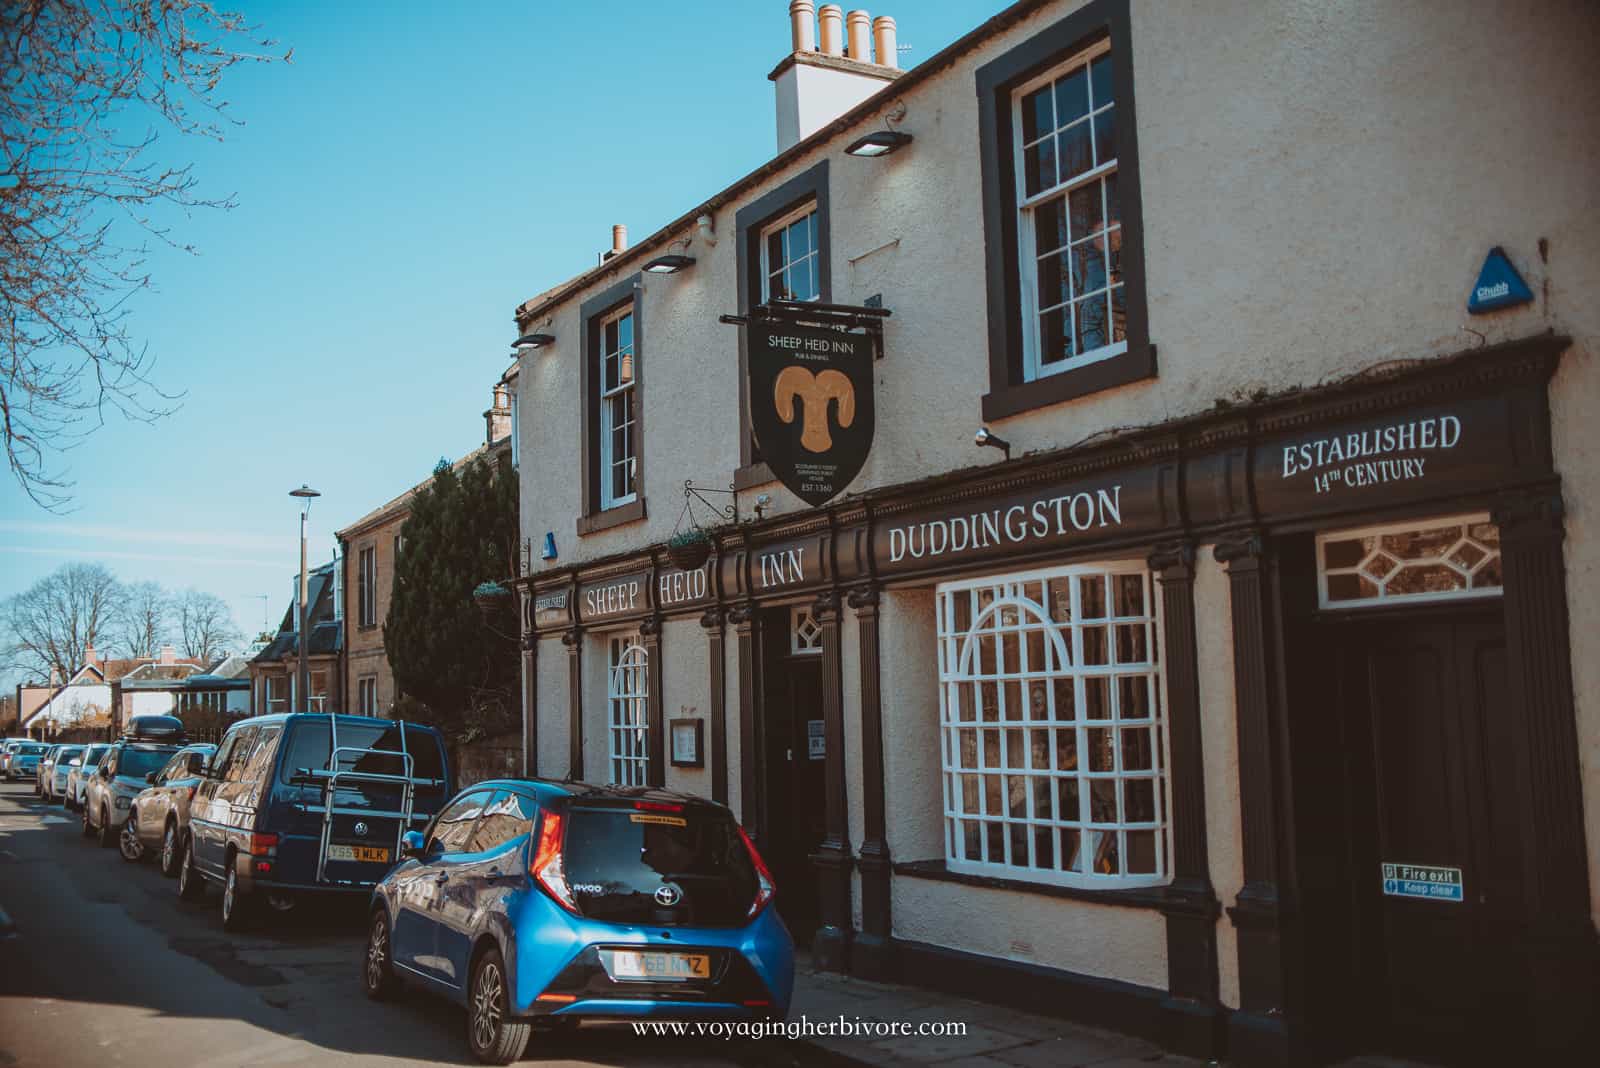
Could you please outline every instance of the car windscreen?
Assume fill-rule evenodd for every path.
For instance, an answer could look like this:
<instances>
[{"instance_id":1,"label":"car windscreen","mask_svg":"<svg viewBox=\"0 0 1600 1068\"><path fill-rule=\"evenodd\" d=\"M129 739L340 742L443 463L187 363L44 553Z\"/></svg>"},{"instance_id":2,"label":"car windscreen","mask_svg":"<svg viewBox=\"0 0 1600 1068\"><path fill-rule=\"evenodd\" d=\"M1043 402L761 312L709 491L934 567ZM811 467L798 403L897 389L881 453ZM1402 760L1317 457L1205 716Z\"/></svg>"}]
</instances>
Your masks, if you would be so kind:
<instances>
[{"instance_id":1,"label":"car windscreen","mask_svg":"<svg viewBox=\"0 0 1600 1068\"><path fill-rule=\"evenodd\" d=\"M402 775L404 764L398 755L401 749L401 723L341 722L337 727L340 770L390 775ZM303 770L329 770L332 745L332 732L327 720L302 720L293 725L279 778L286 783ZM444 763L438 739L434 734L412 727L405 727L405 744L412 761L412 778L425 780L444 780ZM378 752L357 752L353 750L374 750Z\"/></svg>"},{"instance_id":2,"label":"car windscreen","mask_svg":"<svg viewBox=\"0 0 1600 1068\"><path fill-rule=\"evenodd\" d=\"M48 746L41 744L34 744L21 746L18 751L20 755L42 755L47 751Z\"/></svg>"},{"instance_id":3,"label":"car windscreen","mask_svg":"<svg viewBox=\"0 0 1600 1068\"><path fill-rule=\"evenodd\" d=\"M117 766L116 773L119 777L144 778L148 773L160 770L177 750L174 746L150 749L129 747L123 750Z\"/></svg>"},{"instance_id":4,"label":"car windscreen","mask_svg":"<svg viewBox=\"0 0 1600 1068\"><path fill-rule=\"evenodd\" d=\"M109 746L94 746L89 748L84 758L84 764L87 766L93 766L98 764Z\"/></svg>"},{"instance_id":5,"label":"car windscreen","mask_svg":"<svg viewBox=\"0 0 1600 1068\"><path fill-rule=\"evenodd\" d=\"M82 750L78 748L65 748L57 752L53 759L59 765L64 765L72 759L81 756Z\"/></svg>"},{"instance_id":6,"label":"car windscreen","mask_svg":"<svg viewBox=\"0 0 1600 1068\"><path fill-rule=\"evenodd\" d=\"M564 871L582 914L597 920L630 924L732 926L743 924L757 893L757 875L733 819L725 811L694 806L654 806L647 810L574 806L569 811L563 849Z\"/></svg>"}]
</instances>

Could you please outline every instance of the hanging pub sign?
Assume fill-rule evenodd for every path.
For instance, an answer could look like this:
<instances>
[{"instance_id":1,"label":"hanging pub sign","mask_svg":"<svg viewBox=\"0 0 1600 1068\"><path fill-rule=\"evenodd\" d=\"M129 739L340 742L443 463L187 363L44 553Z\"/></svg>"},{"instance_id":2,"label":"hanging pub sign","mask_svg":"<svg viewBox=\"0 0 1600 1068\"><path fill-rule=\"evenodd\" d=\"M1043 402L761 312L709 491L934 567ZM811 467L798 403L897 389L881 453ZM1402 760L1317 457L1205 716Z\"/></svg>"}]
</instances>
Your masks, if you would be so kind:
<instances>
[{"instance_id":1,"label":"hanging pub sign","mask_svg":"<svg viewBox=\"0 0 1600 1068\"><path fill-rule=\"evenodd\" d=\"M873 369L876 336L869 332L806 324L775 317L763 317L750 320L749 396L751 424L764 461L783 484L811 506L819 506L842 492L863 466L872 442L875 424Z\"/></svg>"}]
</instances>

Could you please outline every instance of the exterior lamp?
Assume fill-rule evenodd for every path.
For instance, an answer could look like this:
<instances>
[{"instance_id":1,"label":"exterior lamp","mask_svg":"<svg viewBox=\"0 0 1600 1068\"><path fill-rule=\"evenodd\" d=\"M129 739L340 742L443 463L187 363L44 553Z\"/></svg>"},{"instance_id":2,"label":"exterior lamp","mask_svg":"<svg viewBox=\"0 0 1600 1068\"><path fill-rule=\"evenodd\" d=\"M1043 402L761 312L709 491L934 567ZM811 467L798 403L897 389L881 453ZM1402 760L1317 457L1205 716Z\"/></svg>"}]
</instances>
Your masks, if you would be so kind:
<instances>
[{"instance_id":1,"label":"exterior lamp","mask_svg":"<svg viewBox=\"0 0 1600 1068\"><path fill-rule=\"evenodd\" d=\"M868 134L851 143L845 150L847 154L860 157L878 157L888 155L911 143L914 139L911 134L893 130L880 130Z\"/></svg>"},{"instance_id":2,"label":"exterior lamp","mask_svg":"<svg viewBox=\"0 0 1600 1068\"><path fill-rule=\"evenodd\" d=\"M519 351L533 350L553 344L556 340L554 336L546 333L531 333L519 336L512 344L513 349Z\"/></svg>"},{"instance_id":3,"label":"exterior lamp","mask_svg":"<svg viewBox=\"0 0 1600 1068\"><path fill-rule=\"evenodd\" d=\"M671 274L693 265L696 261L694 257L681 254L666 254L653 259L645 264L642 269L646 272L658 274Z\"/></svg>"}]
</instances>

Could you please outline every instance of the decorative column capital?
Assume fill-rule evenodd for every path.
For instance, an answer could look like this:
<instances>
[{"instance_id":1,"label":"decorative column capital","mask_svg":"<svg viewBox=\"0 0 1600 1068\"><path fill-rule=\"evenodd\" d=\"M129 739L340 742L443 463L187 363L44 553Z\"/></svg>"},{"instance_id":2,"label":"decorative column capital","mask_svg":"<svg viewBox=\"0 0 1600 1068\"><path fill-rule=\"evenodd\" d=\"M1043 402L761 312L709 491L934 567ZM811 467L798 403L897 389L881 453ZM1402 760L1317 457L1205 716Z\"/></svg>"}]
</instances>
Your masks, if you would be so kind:
<instances>
[{"instance_id":1,"label":"decorative column capital","mask_svg":"<svg viewBox=\"0 0 1600 1068\"><path fill-rule=\"evenodd\" d=\"M818 594L812 606L812 614L819 623L836 620L840 611L840 597L837 591L827 590Z\"/></svg>"},{"instance_id":2,"label":"decorative column capital","mask_svg":"<svg viewBox=\"0 0 1600 1068\"><path fill-rule=\"evenodd\" d=\"M561 638L562 643L571 650L575 650L580 646L582 637L582 632L581 628L574 627L562 633Z\"/></svg>"},{"instance_id":3,"label":"decorative column capital","mask_svg":"<svg viewBox=\"0 0 1600 1068\"><path fill-rule=\"evenodd\" d=\"M757 616L757 606L752 602L745 602L734 606L727 611L727 619L742 633L748 633Z\"/></svg>"},{"instance_id":4,"label":"decorative column capital","mask_svg":"<svg viewBox=\"0 0 1600 1068\"><path fill-rule=\"evenodd\" d=\"M1502 541L1530 537L1564 537L1565 506L1557 487L1542 487L1506 495L1496 502L1491 513L1492 520L1500 529Z\"/></svg>"},{"instance_id":5,"label":"decorative column capital","mask_svg":"<svg viewBox=\"0 0 1600 1068\"><path fill-rule=\"evenodd\" d=\"M1227 537L1214 546L1213 555L1218 562L1228 566L1232 570L1259 566L1264 554L1264 542L1258 531L1249 531Z\"/></svg>"},{"instance_id":6,"label":"decorative column capital","mask_svg":"<svg viewBox=\"0 0 1600 1068\"><path fill-rule=\"evenodd\" d=\"M537 648L539 637L537 633L528 630L521 635L520 644L522 651L527 652L533 651Z\"/></svg>"},{"instance_id":7,"label":"decorative column capital","mask_svg":"<svg viewBox=\"0 0 1600 1068\"><path fill-rule=\"evenodd\" d=\"M1192 578L1196 559L1196 548L1192 542L1185 540L1176 540L1158 544L1153 550L1148 558L1148 567L1164 582Z\"/></svg>"},{"instance_id":8,"label":"decorative column capital","mask_svg":"<svg viewBox=\"0 0 1600 1068\"><path fill-rule=\"evenodd\" d=\"M727 613L721 607L713 607L702 614L699 620L700 626L709 631L720 632L724 625Z\"/></svg>"},{"instance_id":9,"label":"decorative column capital","mask_svg":"<svg viewBox=\"0 0 1600 1068\"><path fill-rule=\"evenodd\" d=\"M658 616L648 616L639 623L639 631L647 640L659 638L662 628L662 618Z\"/></svg>"},{"instance_id":10,"label":"decorative column capital","mask_svg":"<svg viewBox=\"0 0 1600 1068\"><path fill-rule=\"evenodd\" d=\"M859 614L876 609L880 601L880 592L877 586L868 584L855 587L848 591L847 604Z\"/></svg>"}]
</instances>

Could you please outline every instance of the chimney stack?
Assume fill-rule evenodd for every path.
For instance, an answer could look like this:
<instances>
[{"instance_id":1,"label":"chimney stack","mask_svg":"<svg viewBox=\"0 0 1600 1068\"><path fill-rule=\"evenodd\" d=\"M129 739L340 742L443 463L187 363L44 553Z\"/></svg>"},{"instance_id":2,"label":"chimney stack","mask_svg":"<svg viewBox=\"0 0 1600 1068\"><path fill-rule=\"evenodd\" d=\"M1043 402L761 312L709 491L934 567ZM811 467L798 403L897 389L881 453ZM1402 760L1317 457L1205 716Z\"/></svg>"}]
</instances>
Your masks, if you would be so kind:
<instances>
[{"instance_id":1,"label":"chimney stack","mask_svg":"<svg viewBox=\"0 0 1600 1068\"><path fill-rule=\"evenodd\" d=\"M814 30L814 21L815 9L813 0L791 0L790 5L792 48L794 52L808 52L815 51Z\"/></svg>"},{"instance_id":2,"label":"chimney stack","mask_svg":"<svg viewBox=\"0 0 1600 1068\"><path fill-rule=\"evenodd\" d=\"M94 647L91 642L87 642L85 647L84 658L84 666L89 667L97 667L97 659Z\"/></svg>"},{"instance_id":3,"label":"chimney stack","mask_svg":"<svg viewBox=\"0 0 1600 1068\"><path fill-rule=\"evenodd\" d=\"M863 64L872 62L870 31L871 20L868 12L862 9L849 11L846 17L847 37L847 57Z\"/></svg>"},{"instance_id":4,"label":"chimney stack","mask_svg":"<svg viewBox=\"0 0 1600 1068\"><path fill-rule=\"evenodd\" d=\"M512 430L509 391L505 383L501 382L494 387L492 408L485 412L487 444L491 445L508 437Z\"/></svg>"},{"instance_id":5,"label":"chimney stack","mask_svg":"<svg viewBox=\"0 0 1600 1068\"><path fill-rule=\"evenodd\" d=\"M843 55L843 40L842 27L843 11L839 5L830 3L823 5L819 11L820 37L820 49L823 54L837 57Z\"/></svg>"},{"instance_id":6,"label":"chimney stack","mask_svg":"<svg viewBox=\"0 0 1600 1068\"><path fill-rule=\"evenodd\" d=\"M162 665L174 665L176 662L176 656L175 649L171 644L164 645L160 648L159 663Z\"/></svg>"},{"instance_id":7,"label":"chimney stack","mask_svg":"<svg viewBox=\"0 0 1600 1068\"><path fill-rule=\"evenodd\" d=\"M627 230L625 224L613 224L612 229L612 255L618 254L627 248Z\"/></svg>"},{"instance_id":8,"label":"chimney stack","mask_svg":"<svg viewBox=\"0 0 1600 1068\"><path fill-rule=\"evenodd\" d=\"M789 0L792 51L768 77L774 82L777 108L777 147L781 153L840 117L899 77L895 19L885 15L874 20L865 9L851 10L847 17L839 5L831 2L814 9L814 0ZM813 10L818 30L813 38ZM877 60L873 58L875 41Z\"/></svg>"},{"instance_id":9,"label":"chimney stack","mask_svg":"<svg viewBox=\"0 0 1600 1068\"><path fill-rule=\"evenodd\" d=\"M895 20L891 16L879 16L872 21L876 61L880 66L898 69L898 58Z\"/></svg>"}]
</instances>

